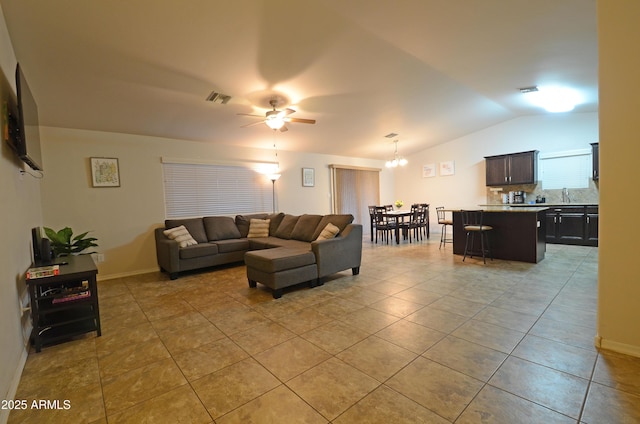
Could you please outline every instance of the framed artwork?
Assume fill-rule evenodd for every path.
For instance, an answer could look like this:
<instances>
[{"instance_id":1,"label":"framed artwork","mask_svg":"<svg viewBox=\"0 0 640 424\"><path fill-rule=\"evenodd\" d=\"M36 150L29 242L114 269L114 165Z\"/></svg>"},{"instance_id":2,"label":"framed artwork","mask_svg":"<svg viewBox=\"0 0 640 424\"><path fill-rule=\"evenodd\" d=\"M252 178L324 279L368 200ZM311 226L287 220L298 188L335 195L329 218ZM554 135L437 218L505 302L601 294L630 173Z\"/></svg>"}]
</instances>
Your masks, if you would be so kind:
<instances>
[{"instance_id":1,"label":"framed artwork","mask_svg":"<svg viewBox=\"0 0 640 424\"><path fill-rule=\"evenodd\" d=\"M95 187L120 187L119 169L118 158L109 158L93 157L89 159L91 164L92 186Z\"/></svg>"},{"instance_id":2,"label":"framed artwork","mask_svg":"<svg viewBox=\"0 0 640 424\"><path fill-rule=\"evenodd\" d=\"M423 165L423 170L422 174L423 178L435 177L436 175L436 165L433 163L429 163L431 164L427 164Z\"/></svg>"},{"instance_id":3,"label":"framed artwork","mask_svg":"<svg viewBox=\"0 0 640 424\"><path fill-rule=\"evenodd\" d=\"M302 186L307 187L312 187L315 185L315 181L314 168L302 168Z\"/></svg>"},{"instance_id":4,"label":"framed artwork","mask_svg":"<svg viewBox=\"0 0 640 424\"><path fill-rule=\"evenodd\" d=\"M440 165L440 174L441 176L454 175L455 173L455 168L454 161L446 161L444 162L440 162L439 167Z\"/></svg>"}]
</instances>

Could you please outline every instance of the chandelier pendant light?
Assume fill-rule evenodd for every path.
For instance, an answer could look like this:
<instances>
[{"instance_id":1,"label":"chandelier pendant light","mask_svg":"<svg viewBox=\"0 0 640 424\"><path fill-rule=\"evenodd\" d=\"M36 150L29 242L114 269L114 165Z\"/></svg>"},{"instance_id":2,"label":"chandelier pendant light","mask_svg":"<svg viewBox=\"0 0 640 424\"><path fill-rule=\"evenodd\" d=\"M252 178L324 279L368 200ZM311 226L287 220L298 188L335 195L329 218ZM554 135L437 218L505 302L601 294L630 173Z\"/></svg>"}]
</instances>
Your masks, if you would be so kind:
<instances>
[{"instance_id":1,"label":"chandelier pendant light","mask_svg":"<svg viewBox=\"0 0 640 424\"><path fill-rule=\"evenodd\" d=\"M399 156L397 147L398 141L399 140L395 140L394 142L395 146L394 157L393 159L386 162L385 166L388 168L394 168L399 166L403 166L407 165L408 161L403 157Z\"/></svg>"}]
</instances>

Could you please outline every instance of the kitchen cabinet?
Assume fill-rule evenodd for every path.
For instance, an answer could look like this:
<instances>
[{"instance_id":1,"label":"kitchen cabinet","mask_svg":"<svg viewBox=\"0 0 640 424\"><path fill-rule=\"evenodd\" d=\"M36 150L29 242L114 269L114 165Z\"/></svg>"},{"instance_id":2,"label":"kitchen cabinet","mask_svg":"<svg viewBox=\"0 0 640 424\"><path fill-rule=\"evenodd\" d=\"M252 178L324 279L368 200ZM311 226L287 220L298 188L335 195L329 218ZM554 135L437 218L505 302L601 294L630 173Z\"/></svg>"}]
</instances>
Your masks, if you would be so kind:
<instances>
[{"instance_id":1,"label":"kitchen cabinet","mask_svg":"<svg viewBox=\"0 0 640 424\"><path fill-rule=\"evenodd\" d=\"M591 143L592 149L592 179L595 181L599 180L599 143Z\"/></svg>"},{"instance_id":2,"label":"kitchen cabinet","mask_svg":"<svg viewBox=\"0 0 640 424\"><path fill-rule=\"evenodd\" d=\"M486 186L500 186L522 184L534 184L537 180L537 163L538 151L529 151L504 155L492 156L485 157L486 173Z\"/></svg>"},{"instance_id":3,"label":"kitchen cabinet","mask_svg":"<svg viewBox=\"0 0 640 424\"><path fill-rule=\"evenodd\" d=\"M598 206L587 206L586 209L586 230L585 237L586 245L594 246L598 246L598 235L599 221Z\"/></svg>"},{"instance_id":4,"label":"kitchen cabinet","mask_svg":"<svg viewBox=\"0 0 640 424\"><path fill-rule=\"evenodd\" d=\"M598 207L594 205L592 206L579 206L569 206L553 207L548 210L545 217L546 227L546 239L547 243L578 245L593 246L598 246Z\"/></svg>"}]
</instances>

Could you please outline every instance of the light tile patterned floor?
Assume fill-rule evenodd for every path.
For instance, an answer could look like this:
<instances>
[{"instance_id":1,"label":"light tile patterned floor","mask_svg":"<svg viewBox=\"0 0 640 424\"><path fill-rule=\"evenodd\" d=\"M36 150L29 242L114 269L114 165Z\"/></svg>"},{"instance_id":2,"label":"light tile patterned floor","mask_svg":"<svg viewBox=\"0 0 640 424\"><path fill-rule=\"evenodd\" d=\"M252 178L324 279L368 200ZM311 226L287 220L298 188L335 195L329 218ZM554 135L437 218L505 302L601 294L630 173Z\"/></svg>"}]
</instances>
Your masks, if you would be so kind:
<instances>
[{"instance_id":1,"label":"light tile patterned floor","mask_svg":"<svg viewBox=\"0 0 640 424\"><path fill-rule=\"evenodd\" d=\"M594 349L597 279L597 248L548 245L546 257L539 265L495 260L486 264L452 255L450 245L439 251L437 239L426 242L376 246L365 239L361 275L353 277L350 271L331 276L320 288L295 287L275 301L266 288L249 289L242 265L186 275L174 281L159 273L99 282L103 337L89 336L30 354L18 390L17 399L70 400L71 409L13 411L9 423L343 423L640 423L640 359Z\"/></svg>"}]
</instances>

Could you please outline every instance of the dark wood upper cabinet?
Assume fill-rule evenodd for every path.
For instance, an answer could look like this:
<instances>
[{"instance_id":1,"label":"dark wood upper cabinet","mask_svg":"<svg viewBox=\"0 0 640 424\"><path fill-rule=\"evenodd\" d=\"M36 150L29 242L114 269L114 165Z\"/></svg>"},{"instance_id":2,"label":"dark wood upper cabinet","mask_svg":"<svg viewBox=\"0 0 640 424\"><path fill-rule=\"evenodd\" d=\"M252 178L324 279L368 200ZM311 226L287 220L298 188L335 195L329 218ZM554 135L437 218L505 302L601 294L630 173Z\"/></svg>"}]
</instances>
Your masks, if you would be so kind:
<instances>
[{"instance_id":1,"label":"dark wood upper cabinet","mask_svg":"<svg viewBox=\"0 0 640 424\"><path fill-rule=\"evenodd\" d=\"M537 167L538 151L531 151L502 155L485 157L486 171L486 186L499 186L519 184L534 184L537 180Z\"/></svg>"}]
</instances>

